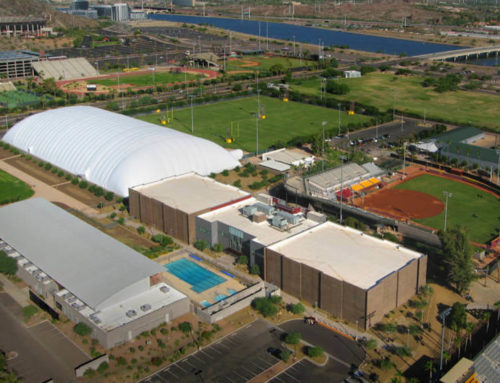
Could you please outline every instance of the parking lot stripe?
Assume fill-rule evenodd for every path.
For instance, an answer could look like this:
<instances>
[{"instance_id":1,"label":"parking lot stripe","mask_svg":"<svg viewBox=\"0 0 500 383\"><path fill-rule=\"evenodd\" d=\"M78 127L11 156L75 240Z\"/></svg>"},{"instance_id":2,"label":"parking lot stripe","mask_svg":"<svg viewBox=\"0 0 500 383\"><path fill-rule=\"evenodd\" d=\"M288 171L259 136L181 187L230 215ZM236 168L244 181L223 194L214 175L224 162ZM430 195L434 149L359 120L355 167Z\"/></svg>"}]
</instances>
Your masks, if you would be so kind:
<instances>
[{"instance_id":1,"label":"parking lot stripe","mask_svg":"<svg viewBox=\"0 0 500 383\"><path fill-rule=\"evenodd\" d=\"M301 382L297 379L292 375L291 375L286 371L285 370L284 375L288 376L294 380L295 381L300 383Z\"/></svg>"},{"instance_id":2,"label":"parking lot stripe","mask_svg":"<svg viewBox=\"0 0 500 383\"><path fill-rule=\"evenodd\" d=\"M206 352L206 348L205 350L200 350L200 353L203 353L203 355L206 355L209 359L214 360L216 359Z\"/></svg>"}]
</instances>

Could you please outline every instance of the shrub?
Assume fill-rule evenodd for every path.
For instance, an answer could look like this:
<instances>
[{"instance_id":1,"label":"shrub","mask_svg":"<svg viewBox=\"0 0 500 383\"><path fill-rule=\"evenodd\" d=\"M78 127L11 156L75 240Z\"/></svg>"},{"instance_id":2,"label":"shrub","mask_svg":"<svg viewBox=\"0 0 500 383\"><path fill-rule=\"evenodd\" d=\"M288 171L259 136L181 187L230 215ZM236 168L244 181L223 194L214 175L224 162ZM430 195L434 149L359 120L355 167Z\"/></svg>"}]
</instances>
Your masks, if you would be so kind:
<instances>
[{"instance_id":1,"label":"shrub","mask_svg":"<svg viewBox=\"0 0 500 383\"><path fill-rule=\"evenodd\" d=\"M73 178L70 174L67 174L65 177L66 180L68 181L72 181L72 177Z\"/></svg>"},{"instance_id":2,"label":"shrub","mask_svg":"<svg viewBox=\"0 0 500 383\"><path fill-rule=\"evenodd\" d=\"M208 248L208 244L207 241L202 240L198 240L194 242L194 247L199 250L202 251L203 251Z\"/></svg>"},{"instance_id":3,"label":"shrub","mask_svg":"<svg viewBox=\"0 0 500 383\"><path fill-rule=\"evenodd\" d=\"M79 188L84 189L86 189L88 186L88 182L84 180L82 180L81 182L80 180L79 187Z\"/></svg>"},{"instance_id":4,"label":"shrub","mask_svg":"<svg viewBox=\"0 0 500 383\"><path fill-rule=\"evenodd\" d=\"M109 369L109 364L107 362L103 362L98 366L97 371L98 373L103 374L104 374L105 371Z\"/></svg>"},{"instance_id":5,"label":"shrub","mask_svg":"<svg viewBox=\"0 0 500 383\"><path fill-rule=\"evenodd\" d=\"M117 215L117 213L116 212L112 212L109 216L109 218L114 219Z\"/></svg>"},{"instance_id":6,"label":"shrub","mask_svg":"<svg viewBox=\"0 0 500 383\"><path fill-rule=\"evenodd\" d=\"M162 335L167 335L168 333L168 329L164 328L162 328L161 327L160 332Z\"/></svg>"},{"instance_id":7,"label":"shrub","mask_svg":"<svg viewBox=\"0 0 500 383\"><path fill-rule=\"evenodd\" d=\"M164 247L173 244L173 239L170 237L166 235L162 234L157 234L152 237L152 241L157 243Z\"/></svg>"},{"instance_id":8,"label":"shrub","mask_svg":"<svg viewBox=\"0 0 500 383\"><path fill-rule=\"evenodd\" d=\"M288 362L291 355L290 351L286 350L281 350L279 354L280 359L286 363Z\"/></svg>"},{"instance_id":9,"label":"shrub","mask_svg":"<svg viewBox=\"0 0 500 383\"><path fill-rule=\"evenodd\" d=\"M144 226L140 226L136 228L138 229L137 230L138 234L142 235L143 234L145 233L145 228Z\"/></svg>"},{"instance_id":10,"label":"shrub","mask_svg":"<svg viewBox=\"0 0 500 383\"><path fill-rule=\"evenodd\" d=\"M77 185L79 183L78 178L77 179L76 177L72 179L71 182L73 185Z\"/></svg>"},{"instance_id":11,"label":"shrub","mask_svg":"<svg viewBox=\"0 0 500 383\"><path fill-rule=\"evenodd\" d=\"M0 273L8 275L15 275L18 269L16 260L12 258L8 257L6 253L0 250Z\"/></svg>"},{"instance_id":12,"label":"shrub","mask_svg":"<svg viewBox=\"0 0 500 383\"><path fill-rule=\"evenodd\" d=\"M224 246L222 244L218 243L217 243L213 246L213 250L217 252L222 252L224 250Z\"/></svg>"},{"instance_id":13,"label":"shrub","mask_svg":"<svg viewBox=\"0 0 500 383\"><path fill-rule=\"evenodd\" d=\"M114 193L112 192L107 192L105 195L105 199L108 201L112 201L114 197Z\"/></svg>"},{"instance_id":14,"label":"shrub","mask_svg":"<svg viewBox=\"0 0 500 383\"><path fill-rule=\"evenodd\" d=\"M266 298L257 298L252 301L252 307L265 317L269 317L273 316L278 312L278 308L272 303L270 299Z\"/></svg>"},{"instance_id":15,"label":"shrub","mask_svg":"<svg viewBox=\"0 0 500 383\"><path fill-rule=\"evenodd\" d=\"M393 364L388 358L385 358L378 361L378 363L379 367L383 370L388 370L392 369L394 365Z\"/></svg>"},{"instance_id":16,"label":"shrub","mask_svg":"<svg viewBox=\"0 0 500 383\"><path fill-rule=\"evenodd\" d=\"M304 313L305 309L305 308L300 302L296 304L291 304L289 308L292 313L295 314L300 314Z\"/></svg>"},{"instance_id":17,"label":"shrub","mask_svg":"<svg viewBox=\"0 0 500 383\"><path fill-rule=\"evenodd\" d=\"M45 170L49 171L52 167L53 166L49 163L46 163L44 167L45 169Z\"/></svg>"},{"instance_id":18,"label":"shrub","mask_svg":"<svg viewBox=\"0 0 500 383\"><path fill-rule=\"evenodd\" d=\"M86 336L90 335L92 333L92 329L82 322L79 322L81 323L78 323L73 327L73 331L77 334L83 337Z\"/></svg>"},{"instance_id":19,"label":"shrub","mask_svg":"<svg viewBox=\"0 0 500 383\"><path fill-rule=\"evenodd\" d=\"M116 359L116 365L119 366L123 366L127 364L127 362L125 358L123 357L118 357L120 358Z\"/></svg>"},{"instance_id":20,"label":"shrub","mask_svg":"<svg viewBox=\"0 0 500 383\"><path fill-rule=\"evenodd\" d=\"M58 175L57 173L58 177L63 177L64 176L64 172L61 170L59 170Z\"/></svg>"},{"instance_id":21,"label":"shrub","mask_svg":"<svg viewBox=\"0 0 500 383\"><path fill-rule=\"evenodd\" d=\"M272 303L276 305L280 304L282 301L282 297L280 296L274 295L269 298Z\"/></svg>"},{"instance_id":22,"label":"shrub","mask_svg":"<svg viewBox=\"0 0 500 383\"><path fill-rule=\"evenodd\" d=\"M22 311L23 315L25 321L29 321L29 319L39 311L37 307L33 305L30 305L23 307Z\"/></svg>"},{"instance_id":23,"label":"shrub","mask_svg":"<svg viewBox=\"0 0 500 383\"><path fill-rule=\"evenodd\" d=\"M58 171L59 170L55 167L53 168L52 168L51 172L52 174L56 174Z\"/></svg>"},{"instance_id":24,"label":"shrub","mask_svg":"<svg viewBox=\"0 0 500 383\"><path fill-rule=\"evenodd\" d=\"M255 264L251 266L250 273L256 275L260 275L260 267L256 264Z\"/></svg>"},{"instance_id":25,"label":"shrub","mask_svg":"<svg viewBox=\"0 0 500 383\"><path fill-rule=\"evenodd\" d=\"M241 181L242 180L238 179L237 180L233 182L233 186L240 188L241 186Z\"/></svg>"},{"instance_id":26,"label":"shrub","mask_svg":"<svg viewBox=\"0 0 500 383\"><path fill-rule=\"evenodd\" d=\"M123 212L124 211L127 209L125 205L121 205L119 208L119 211Z\"/></svg>"},{"instance_id":27,"label":"shrub","mask_svg":"<svg viewBox=\"0 0 500 383\"><path fill-rule=\"evenodd\" d=\"M312 358L316 358L322 356L324 352L322 348L318 346L313 346L315 347L308 347L307 350L307 355Z\"/></svg>"},{"instance_id":28,"label":"shrub","mask_svg":"<svg viewBox=\"0 0 500 383\"><path fill-rule=\"evenodd\" d=\"M120 217L117 222L121 225L124 225L125 221L126 220L122 217Z\"/></svg>"},{"instance_id":29,"label":"shrub","mask_svg":"<svg viewBox=\"0 0 500 383\"><path fill-rule=\"evenodd\" d=\"M299 343L301 339L301 334L298 332L293 332L295 333L290 333L286 335L285 340L286 343L290 344L295 345Z\"/></svg>"},{"instance_id":30,"label":"shrub","mask_svg":"<svg viewBox=\"0 0 500 383\"><path fill-rule=\"evenodd\" d=\"M383 234L383 238L390 241L397 243L399 243L399 239L392 233L387 232Z\"/></svg>"},{"instance_id":31,"label":"shrub","mask_svg":"<svg viewBox=\"0 0 500 383\"><path fill-rule=\"evenodd\" d=\"M403 347L398 347L395 349L395 353L399 356L403 356L402 357L406 356L408 357L412 355L412 352L410 348L406 346L401 346Z\"/></svg>"},{"instance_id":32,"label":"shrub","mask_svg":"<svg viewBox=\"0 0 500 383\"><path fill-rule=\"evenodd\" d=\"M229 175L229 171L226 169L227 170L224 170L220 173L224 176L228 176Z\"/></svg>"},{"instance_id":33,"label":"shrub","mask_svg":"<svg viewBox=\"0 0 500 383\"><path fill-rule=\"evenodd\" d=\"M183 322L178 325L179 330L185 333L190 333L188 332L192 331L192 327L191 323L186 321L187 322Z\"/></svg>"},{"instance_id":34,"label":"shrub","mask_svg":"<svg viewBox=\"0 0 500 383\"><path fill-rule=\"evenodd\" d=\"M151 363L153 366L157 366L157 367L161 365L163 361L162 360L162 359L158 357L154 357L151 359Z\"/></svg>"},{"instance_id":35,"label":"shrub","mask_svg":"<svg viewBox=\"0 0 500 383\"><path fill-rule=\"evenodd\" d=\"M239 256L237 262L238 264L242 264L247 265L248 263L248 256L244 255L240 255L242 256Z\"/></svg>"},{"instance_id":36,"label":"shrub","mask_svg":"<svg viewBox=\"0 0 500 383\"><path fill-rule=\"evenodd\" d=\"M335 80L328 80L326 84L326 92L333 94L339 95L343 95L347 94L350 90L349 86L345 83L341 83Z\"/></svg>"},{"instance_id":37,"label":"shrub","mask_svg":"<svg viewBox=\"0 0 500 383\"><path fill-rule=\"evenodd\" d=\"M94 193L95 196L99 197L103 195L104 195L104 190L100 187L96 187Z\"/></svg>"}]
</instances>

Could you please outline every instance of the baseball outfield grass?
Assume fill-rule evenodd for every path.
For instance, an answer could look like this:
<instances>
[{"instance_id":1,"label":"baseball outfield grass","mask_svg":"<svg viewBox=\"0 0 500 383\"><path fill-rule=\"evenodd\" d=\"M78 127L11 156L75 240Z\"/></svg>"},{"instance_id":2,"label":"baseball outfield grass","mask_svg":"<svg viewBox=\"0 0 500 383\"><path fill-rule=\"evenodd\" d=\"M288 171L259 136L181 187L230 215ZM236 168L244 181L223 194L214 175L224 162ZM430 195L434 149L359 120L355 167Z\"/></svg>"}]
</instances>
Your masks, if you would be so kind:
<instances>
[{"instance_id":1,"label":"baseball outfield grass","mask_svg":"<svg viewBox=\"0 0 500 383\"><path fill-rule=\"evenodd\" d=\"M226 61L226 71L267 71L274 65L278 64L282 65L285 70L296 67L304 67L309 65L313 62L310 61L284 57L251 56L246 56L248 57L231 59Z\"/></svg>"},{"instance_id":2,"label":"baseball outfield grass","mask_svg":"<svg viewBox=\"0 0 500 383\"><path fill-rule=\"evenodd\" d=\"M26 199L32 196L34 192L27 184L13 176L1 170L0 171L0 205Z\"/></svg>"},{"instance_id":3,"label":"baseball outfield grass","mask_svg":"<svg viewBox=\"0 0 500 383\"><path fill-rule=\"evenodd\" d=\"M426 174L410 180L397 186L396 189L402 189L413 190L428 193L445 202L445 197L442 191L452 192L452 197L448 199L448 212L447 225L450 227L461 225L469 229L470 240L480 243L486 243L498 235L500 227L500 202L496 197L486 192L469 185L440 177ZM438 215L431 217L415 220L418 222L439 230L443 229L444 223L444 211Z\"/></svg>"},{"instance_id":4,"label":"baseball outfield grass","mask_svg":"<svg viewBox=\"0 0 500 383\"><path fill-rule=\"evenodd\" d=\"M157 85L163 85L198 79L199 75L165 72L154 72L154 83ZM153 76L152 72L147 74L125 75L120 75L119 81L121 86L125 84L136 87L140 87L153 86ZM93 84L107 86L118 86L118 76L111 78L106 78L102 79L90 80L88 82Z\"/></svg>"},{"instance_id":5,"label":"baseball outfield grass","mask_svg":"<svg viewBox=\"0 0 500 383\"><path fill-rule=\"evenodd\" d=\"M423 117L425 113L427 119L434 119L462 125L470 124L500 132L500 110L499 106L500 98L496 95L486 94L473 91L455 91L440 93L434 91L432 87L425 87L421 85L424 79L420 76L398 76L387 73L371 73L360 78L348 79L340 79L339 81L348 85L351 90L345 95L336 95L335 98L374 106L382 110L392 110L394 102L397 110L418 115ZM291 86L292 90L302 93L320 95L320 77L308 80L298 81Z\"/></svg>"},{"instance_id":6,"label":"baseball outfield grass","mask_svg":"<svg viewBox=\"0 0 500 383\"><path fill-rule=\"evenodd\" d=\"M205 138L225 147L242 149L251 152L256 151L256 115L258 106L257 97L247 97L193 107L194 124L194 135ZM322 131L322 122L327 121L326 129L337 129L338 112L332 109L294 102L285 102L281 99L266 97L260 97L261 103L261 114L266 119L259 119L259 151L266 149L279 141L285 143L295 137L318 134ZM191 133L191 108L186 108L174 111L174 118L165 126L187 133ZM370 120L367 116L357 115L350 115L341 111L341 125L364 123ZM142 120L161 125L163 112L136 117ZM229 143L225 142L227 137L233 137L236 142Z\"/></svg>"}]
</instances>

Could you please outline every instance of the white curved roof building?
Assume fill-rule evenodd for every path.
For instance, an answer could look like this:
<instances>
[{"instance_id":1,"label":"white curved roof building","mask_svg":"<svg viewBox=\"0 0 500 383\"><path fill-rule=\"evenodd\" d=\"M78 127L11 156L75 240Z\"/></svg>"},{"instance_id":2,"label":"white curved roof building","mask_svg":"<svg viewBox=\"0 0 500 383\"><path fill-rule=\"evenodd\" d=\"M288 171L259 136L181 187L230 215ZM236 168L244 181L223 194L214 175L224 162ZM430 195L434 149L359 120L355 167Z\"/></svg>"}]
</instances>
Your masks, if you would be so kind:
<instances>
[{"instance_id":1,"label":"white curved roof building","mask_svg":"<svg viewBox=\"0 0 500 383\"><path fill-rule=\"evenodd\" d=\"M122 196L128 196L128 188L138 185L153 182L167 177L180 175L190 172L206 175L233 168L239 165L238 161L227 151L213 142L171 129L158 126L119 114L88 106L73 106L42 112L29 117L14 125L4 136L3 140L18 148L71 173L78 175L93 183Z\"/></svg>"}]
</instances>

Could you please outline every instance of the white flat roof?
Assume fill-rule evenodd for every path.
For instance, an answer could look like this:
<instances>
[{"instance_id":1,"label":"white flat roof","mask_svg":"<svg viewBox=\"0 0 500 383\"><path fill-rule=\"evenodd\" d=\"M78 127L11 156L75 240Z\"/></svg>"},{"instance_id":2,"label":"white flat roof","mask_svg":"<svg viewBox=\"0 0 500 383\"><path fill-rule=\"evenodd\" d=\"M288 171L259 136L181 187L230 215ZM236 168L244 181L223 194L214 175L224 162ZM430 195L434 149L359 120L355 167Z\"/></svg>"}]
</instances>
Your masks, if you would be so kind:
<instances>
[{"instance_id":1,"label":"white flat roof","mask_svg":"<svg viewBox=\"0 0 500 383\"><path fill-rule=\"evenodd\" d=\"M330 222L326 222L300 234L284 240L268 248L279 253L288 258L319 270L325 274L364 289L368 289L385 277L393 272L398 270L413 260L422 257L421 254L398 245L392 242L376 238L365 234L357 230Z\"/></svg>"},{"instance_id":2,"label":"white flat roof","mask_svg":"<svg viewBox=\"0 0 500 383\"><path fill-rule=\"evenodd\" d=\"M265 167L282 172L289 170L291 167L288 165L281 162L276 161L272 159L260 162L259 165Z\"/></svg>"},{"instance_id":3,"label":"white flat roof","mask_svg":"<svg viewBox=\"0 0 500 383\"><path fill-rule=\"evenodd\" d=\"M198 216L206 221L213 222L218 221L238 229L255 237L255 240L265 246L267 246L309 229L317 225L319 223L305 218L300 224L285 231L281 231L271 226L267 220L259 223L254 222L249 218L242 215L240 211L244 206L251 205L259 202L253 197L240 203L238 203Z\"/></svg>"},{"instance_id":4,"label":"white flat roof","mask_svg":"<svg viewBox=\"0 0 500 383\"><path fill-rule=\"evenodd\" d=\"M274 160L280 162L290 165L293 165L294 162L304 160L308 158L313 158L313 155L305 155L299 152L294 151L285 149L286 150L278 150L266 154L266 157Z\"/></svg>"},{"instance_id":5,"label":"white flat roof","mask_svg":"<svg viewBox=\"0 0 500 383\"><path fill-rule=\"evenodd\" d=\"M148 184L133 187L133 189L148 197L149 197L189 214L223 205L227 203L235 202L245 198L249 198L250 194L232 186L220 183L209 177L203 177L193 173L189 173L184 175L166 178L159 181Z\"/></svg>"}]
</instances>

